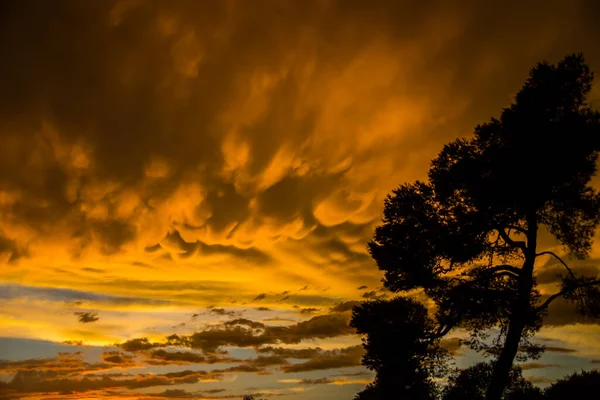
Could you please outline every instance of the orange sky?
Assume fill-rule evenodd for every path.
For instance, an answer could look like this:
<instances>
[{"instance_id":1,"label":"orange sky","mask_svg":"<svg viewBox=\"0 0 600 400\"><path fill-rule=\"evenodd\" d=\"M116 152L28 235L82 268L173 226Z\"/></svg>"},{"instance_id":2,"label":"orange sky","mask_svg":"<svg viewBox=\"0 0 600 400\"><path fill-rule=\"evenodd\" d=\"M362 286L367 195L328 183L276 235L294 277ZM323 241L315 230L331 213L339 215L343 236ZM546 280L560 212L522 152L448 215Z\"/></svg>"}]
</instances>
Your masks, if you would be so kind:
<instances>
[{"instance_id":1,"label":"orange sky","mask_svg":"<svg viewBox=\"0 0 600 400\"><path fill-rule=\"evenodd\" d=\"M507 106L535 63L544 59L554 63L568 53L582 51L592 69L600 72L598 6L595 1L334 1L181 1L171 0L41 1L25 0L0 3L0 360L0 377L10 398L170 398L187 395L197 398L239 398L242 394L259 393L293 399L349 399L373 377L360 366L360 339L346 327L350 312L339 303L390 295L381 290L380 275L364 247L380 217L384 196L400 183L425 177L429 162L448 140L465 135ZM593 324L578 325L569 306L557 302L539 336L556 349L525 373L539 383L577 369L590 368L600 358L599 327ZM185 346L179 360L166 359L160 348L171 334L202 339L202 345ZM542 292L554 291L556 265L540 265ZM143 337L160 345L126 351L112 345ZM597 272L598 242L589 261L574 266ZM280 349L260 356L244 339ZM211 345L230 352L201 361ZM316 349L297 359L281 349ZM222 340L234 332L253 332L252 337ZM596 85L590 100L600 106L600 85ZM474 360L473 355L460 349L463 364ZM14 387L17 374L29 389ZM542 238L544 247L557 245Z\"/></svg>"}]
</instances>

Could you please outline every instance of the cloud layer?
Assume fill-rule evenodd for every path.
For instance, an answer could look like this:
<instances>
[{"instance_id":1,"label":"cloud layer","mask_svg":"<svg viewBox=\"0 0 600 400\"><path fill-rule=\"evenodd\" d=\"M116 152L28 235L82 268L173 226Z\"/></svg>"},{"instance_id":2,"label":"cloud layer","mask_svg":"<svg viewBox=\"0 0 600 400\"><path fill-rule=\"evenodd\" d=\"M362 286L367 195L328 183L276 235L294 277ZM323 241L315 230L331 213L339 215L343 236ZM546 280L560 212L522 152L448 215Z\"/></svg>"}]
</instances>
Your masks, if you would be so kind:
<instances>
[{"instance_id":1,"label":"cloud layer","mask_svg":"<svg viewBox=\"0 0 600 400\"><path fill-rule=\"evenodd\" d=\"M20 359L2 361L7 396L19 397L25 387L48 392L56 398L77 397L82 390L107 398L234 397L255 392L263 397L292 394L306 400L316 391L329 398L350 398L365 382L361 377L321 375L331 368L359 374L360 347L347 324L351 307L359 301L390 296L380 289L380 276L364 247L380 217L384 196L400 183L425 177L429 161L445 142L470 132L507 105L535 62L545 59L554 62L571 52L583 51L592 69L600 72L598 1L489 2L314 0L299 3L273 0L200 2L192 0L6 1L0 3L0 258L0 337L17 337L109 347L94 356L29 357L33 350L22 348ZM560 346L599 359L595 346L587 353L576 344L587 340L571 328L577 321L568 305L556 302L549 311L547 336L565 341ZM561 266L551 260L540 260L538 279L543 297L555 291ZM592 262L573 264L576 271L597 273L600 245L594 245ZM557 244L542 237L540 245L561 254ZM580 329L592 338L598 325L587 324ZM596 88L590 101L600 105L600 91ZM456 340L448 348L462 354Z\"/></svg>"}]
</instances>

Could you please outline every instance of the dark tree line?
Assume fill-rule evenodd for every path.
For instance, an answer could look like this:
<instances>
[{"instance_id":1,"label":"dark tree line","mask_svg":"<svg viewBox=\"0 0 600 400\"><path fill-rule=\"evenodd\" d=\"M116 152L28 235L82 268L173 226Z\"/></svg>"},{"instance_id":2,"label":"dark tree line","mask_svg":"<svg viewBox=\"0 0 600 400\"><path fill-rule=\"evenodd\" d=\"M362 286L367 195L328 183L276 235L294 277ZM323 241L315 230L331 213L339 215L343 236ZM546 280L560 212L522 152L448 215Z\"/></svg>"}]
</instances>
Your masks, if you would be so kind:
<instances>
[{"instance_id":1,"label":"dark tree line","mask_svg":"<svg viewBox=\"0 0 600 400\"><path fill-rule=\"evenodd\" d=\"M375 380L356 399L395 398L420 399L434 398L441 390L434 379L445 374L449 357L439 346L441 339L453 329L462 329L472 333L466 343L473 349L493 357L493 361L476 367L450 379L443 392L446 399L458 398L453 388L464 387L470 376L478 376L472 398L492 400L523 398L518 393L534 390L513 366L514 361L538 357L543 349L529 341L541 326L550 303L559 297L574 303L580 314L590 317L600 316L600 294L596 277L577 275L558 254L538 249L540 232L548 232L576 259L588 257L596 227L600 221L600 194L590 186L600 148L600 113L591 109L586 100L592 86L593 76L580 53L566 57L556 65L541 62L535 66L511 106L503 110L500 117L476 127L473 137L458 139L446 145L432 162L427 180L400 185L385 201L383 219L367 248L384 274L384 287L401 295L419 292L435 305L435 314L430 316L425 307L416 300L400 297L388 302L380 301L363 304L354 310L352 324L365 338L365 365L378 373ZM541 295L536 285L535 262L539 256L552 256L564 269L560 289L552 295ZM492 340L486 340L493 328L501 333Z\"/></svg>"}]
</instances>

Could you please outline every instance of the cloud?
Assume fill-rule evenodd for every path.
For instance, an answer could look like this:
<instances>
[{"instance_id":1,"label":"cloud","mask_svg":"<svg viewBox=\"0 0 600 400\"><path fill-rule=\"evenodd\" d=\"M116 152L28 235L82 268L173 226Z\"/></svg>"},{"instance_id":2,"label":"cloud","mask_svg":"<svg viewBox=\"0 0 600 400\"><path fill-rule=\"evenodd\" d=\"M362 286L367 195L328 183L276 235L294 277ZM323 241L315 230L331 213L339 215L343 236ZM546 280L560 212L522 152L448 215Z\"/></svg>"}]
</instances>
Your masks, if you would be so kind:
<instances>
[{"instance_id":1,"label":"cloud","mask_svg":"<svg viewBox=\"0 0 600 400\"><path fill-rule=\"evenodd\" d=\"M84 323L90 323L95 322L99 320L98 313L96 312L74 312L74 315L78 316L78 318L79 322Z\"/></svg>"},{"instance_id":2,"label":"cloud","mask_svg":"<svg viewBox=\"0 0 600 400\"><path fill-rule=\"evenodd\" d=\"M319 311L321 309L317 308L304 308L300 310L301 315L302 314L311 314Z\"/></svg>"},{"instance_id":3,"label":"cloud","mask_svg":"<svg viewBox=\"0 0 600 400\"><path fill-rule=\"evenodd\" d=\"M362 346L353 346L344 349L325 351L319 355L310 359L305 362L281 367L284 373L302 372L328 369L349 367L361 365L362 357L364 353Z\"/></svg>"},{"instance_id":4,"label":"cloud","mask_svg":"<svg viewBox=\"0 0 600 400\"><path fill-rule=\"evenodd\" d=\"M299 343L303 340L314 339L322 339L351 334L355 331L348 326L348 319L340 315L333 314L319 316L288 326L261 326L252 321L240 319L231 321L222 327L216 327L192 334L186 340L192 348L198 348L208 353L212 353L225 346L248 347L255 347L266 344L284 343L289 344Z\"/></svg>"},{"instance_id":5,"label":"cloud","mask_svg":"<svg viewBox=\"0 0 600 400\"><path fill-rule=\"evenodd\" d=\"M547 264L540 268L536 275L536 280L538 284L560 283L560 278L568 275L566 270L561 264ZM591 277L595 277L600 273L600 269L594 265L577 265L577 263L569 262L571 270L577 275L581 275ZM589 263L594 263L594 261L585 260ZM549 260L553 261L554 259Z\"/></svg>"},{"instance_id":6,"label":"cloud","mask_svg":"<svg viewBox=\"0 0 600 400\"><path fill-rule=\"evenodd\" d=\"M223 389L213 389L198 391L191 392L183 389L168 389L161 392L148 394L147 396L155 397L168 398L192 398L196 399L213 398L215 397L210 395L212 395L226 391ZM221 398L231 398L233 397L228 396L227 396Z\"/></svg>"},{"instance_id":7,"label":"cloud","mask_svg":"<svg viewBox=\"0 0 600 400\"><path fill-rule=\"evenodd\" d=\"M544 318L544 324L547 326L560 326L572 324L594 324L598 322L582 316L576 311L576 305L560 298L553 301L549 306L547 314ZM548 296L542 296L540 301L544 301Z\"/></svg>"},{"instance_id":8,"label":"cloud","mask_svg":"<svg viewBox=\"0 0 600 400\"><path fill-rule=\"evenodd\" d=\"M123 343L116 345L124 350L130 352L135 352L152 349L152 348L165 346L164 345L156 342L151 342L146 338L135 338L126 341Z\"/></svg>"},{"instance_id":9,"label":"cloud","mask_svg":"<svg viewBox=\"0 0 600 400\"><path fill-rule=\"evenodd\" d=\"M81 305L84 301L99 304L104 304L117 306L136 305L148 305L157 306L170 304L170 301L136 297L118 296L108 294L92 292L61 288L45 287L40 287L10 283L0 283L0 299L10 300L19 299L30 298L42 300L71 302L75 305Z\"/></svg>"},{"instance_id":10,"label":"cloud","mask_svg":"<svg viewBox=\"0 0 600 400\"><path fill-rule=\"evenodd\" d=\"M326 377L322 377L324 378L313 378L315 379L306 378L299 381L298 383L306 385L331 384L333 381Z\"/></svg>"},{"instance_id":11,"label":"cloud","mask_svg":"<svg viewBox=\"0 0 600 400\"><path fill-rule=\"evenodd\" d=\"M568 348L563 347L551 346L545 346L545 351L549 352L568 353L572 353L576 352L576 350Z\"/></svg>"},{"instance_id":12,"label":"cloud","mask_svg":"<svg viewBox=\"0 0 600 400\"><path fill-rule=\"evenodd\" d=\"M252 301L259 301L265 299L267 295L264 293L262 293L260 294L253 299Z\"/></svg>"},{"instance_id":13,"label":"cloud","mask_svg":"<svg viewBox=\"0 0 600 400\"><path fill-rule=\"evenodd\" d=\"M361 297L365 299L371 300L384 299L388 296L384 293L379 295L377 291L370 291L368 292L364 292Z\"/></svg>"},{"instance_id":14,"label":"cloud","mask_svg":"<svg viewBox=\"0 0 600 400\"><path fill-rule=\"evenodd\" d=\"M210 311L210 313L215 314L221 316L234 316L239 315L239 313L234 311L226 311L225 309L221 308L212 308Z\"/></svg>"},{"instance_id":15,"label":"cloud","mask_svg":"<svg viewBox=\"0 0 600 400\"><path fill-rule=\"evenodd\" d=\"M359 290L363 290L368 288L368 286L364 285L360 286L356 289Z\"/></svg>"},{"instance_id":16,"label":"cloud","mask_svg":"<svg viewBox=\"0 0 600 400\"><path fill-rule=\"evenodd\" d=\"M207 358L200 354L192 352L174 351L168 351L163 349L159 349L146 353L145 353L150 359L149 363L156 365L167 365L172 364L181 365L195 363L204 363L208 361Z\"/></svg>"},{"instance_id":17,"label":"cloud","mask_svg":"<svg viewBox=\"0 0 600 400\"><path fill-rule=\"evenodd\" d=\"M102 357L103 361L111 364L128 365L134 365L135 356L125 354L121 352L115 351L103 352Z\"/></svg>"},{"instance_id":18,"label":"cloud","mask_svg":"<svg viewBox=\"0 0 600 400\"><path fill-rule=\"evenodd\" d=\"M455 356L463 353L460 351L461 345L461 339L457 338L445 338L447 339L442 339L440 346L445 349L451 354Z\"/></svg>"},{"instance_id":19,"label":"cloud","mask_svg":"<svg viewBox=\"0 0 600 400\"><path fill-rule=\"evenodd\" d=\"M20 360L13 361L5 360L0 360L0 372L6 374L30 373L33 374L38 373L45 376L52 377L104 370L111 369L110 362L88 362L84 361L82 352L69 353L65 352L59 352L56 357Z\"/></svg>"},{"instance_id":20,"label":"cloud","mask_svg":"<svg viewBox=\"0 0 600 400\"><path fill-rule=\"evenodd\" d=\"M319 355L323 353L323 350L320 348L312 348L298 349L278 347L266 346L265 347L261 347L255 350L259 353L270 353L287 358L308 359L312 358Z\"/></svg>"},{"instance_id":21,"label":"cloud","mask_svg":"<svg viewBox=\"0 0 600 400\"><path fill-rule=\"evenodd\" d=\"M348 316L341 314L328 314L314 317L289 326L269 326L244 318L240 318L224 322L222 325L212 326L187 336L174 334L166 338L164 342L151 342L146 338L138 338L129 340L119 345L123 350L135 352L159 347L174 346L190 347L194 349L199 349L208 354L214 354L224 347L230 346L239 347L259 347L263 345L283 343L288 344L295 344L300 343L304 340L333 338L339 336L355 334L355 330L348 325Z\"/></svg>"},{"instance_id":22,"label":"cloud","mask_svg":"<svg viewBox=\"0 0 600 400\"><path fill-rule=\"evenodd\" d=\"M354 306L360 305L362 303L359 301L349 301L345 302L342 302L338 304L331 308L331 312L340 312L338 313L350 311L354 308Z\"/></svg>"},{"instance_id":23,"label":"cloud","mask_svg":"<svg viewBox=\"0 0 600 400\"><path fill-rule=\"evenodd\" d=\"M4 384L0 390L4 390L8 393L32 393L55 392L63 393L110 389L137 389L158 386L172 386L185 383L189 384L198 382L202 380L209 380L222 379L223 372L195 371L189 370L171 373L155 374L122 375L115 377L100 375L93 376L89 374L82 378L78 377L70 377L50 371L36 371L18 371L10 381Z\"/></svg>"},{"instance_id":24,"label":"cloud","mask_svg":"<svg viewBox=\"0 0 600 400\"><path fill-rule=\"evenodd\" d=\"M530 363L519 364L519 367L523 370L541 369L548 368L555 368L560 366L556 364L551 364L532 362L528 362Z\"/></svg>"},{"instance_id":25,"label":"cloud","mask_svg":"<svg viewBox=\"0 0 600 400\"><path fill-rule=\"evenodd\" d=\"M380 217L383 198L398 183L422 178L431 159L446 141L467 133L506 106L534 63L545 58L553 63L569 51L584 51L592 69L599 70L597 4L587 1L503 2L501 7L471 1L467 7L451 7L446 2L338 1L272 4L268 2L159 2L114 0L110 2L27 2L6 0L0 15L0 88L0 259L3 281L0 287L0 300L23 305L20 316L0 331L63 341L75 311L102 310L102 322L77 326L101 343L146 336L125 341L119 349L136 352L139 357L177 345L217 353L227 347L275 347L352 334L346 322L354 302L334 303L353 299L359 286L373 299L384 295L365 290L379 286L380 275L364 247ZM232 297L239 302L254 298L266 307L297 304L299 308L331 308L334 314L276 327L227 313ZM182 306L186 316L208 303L218 310L188 322L181 336L159 340L178 324ZM62 302L53 320L31 313L32 301ZM574 322L572 311L552 305L547 321L556 325ZM20 376L47 390L76 388L75 382L41 384L47 377ZM159 308L164 327L149 321L142 308ZM113 323L111 311L128 306L127 323ZM547 265L537 282L553 283L554 266ZM174 382L174 376L140 376L139 381ZM226 316L241 320L234 324L211 325ZM80 388L102 388L101 383L82 380ZM330 286L329 297L308 295ZM86 310L63 309L81 301Z\"/></svg>"}]
</instances>

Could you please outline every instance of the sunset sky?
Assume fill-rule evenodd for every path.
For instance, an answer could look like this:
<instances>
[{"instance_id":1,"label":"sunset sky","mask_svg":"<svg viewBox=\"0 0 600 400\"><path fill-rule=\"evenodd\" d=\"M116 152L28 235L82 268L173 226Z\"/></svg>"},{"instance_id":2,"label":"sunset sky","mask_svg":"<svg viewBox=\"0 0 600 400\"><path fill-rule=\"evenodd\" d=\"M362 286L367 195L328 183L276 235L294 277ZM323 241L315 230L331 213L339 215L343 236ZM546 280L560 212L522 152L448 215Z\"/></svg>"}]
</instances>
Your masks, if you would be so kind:
<instances>
[{"instance_id":1,"label":"sunset sky","mask_svg":"<svg viewBox=\"0 0 600 400\"><path fill-rule=\"evenodd\" d=\"M558 62L566 54L582 51L590 67L600 74L600 3L596 1L525 1L193 0L3 0L0 9L0 399L169 399L173 398L238 399L245 394L288 399L351 399L374 375L361 366L362 342L348 326L352 304L360 300L391 297L381 286L381 277L365 246L380 218L385 195L402 182L425 178L429 163L444 143L470 132L509 104L536 61ZM550 349L540 360L524 365L524 375L540 385L576 370L600 366L600 325L577 319L570 304L555 303L537 340ZM543 293L555 292L559 267L548 259L540 259L538 282ZM471 351L455 346L462 333L453 331L445 342L463 367L478 359ZM573 263L576 270L599 274L600 243L597 239L590 260ZM543 247L565 254L548 236L540 238ZM600 109L600 86L597 82L589 101Z\"/></svg>"}]
</instances>

